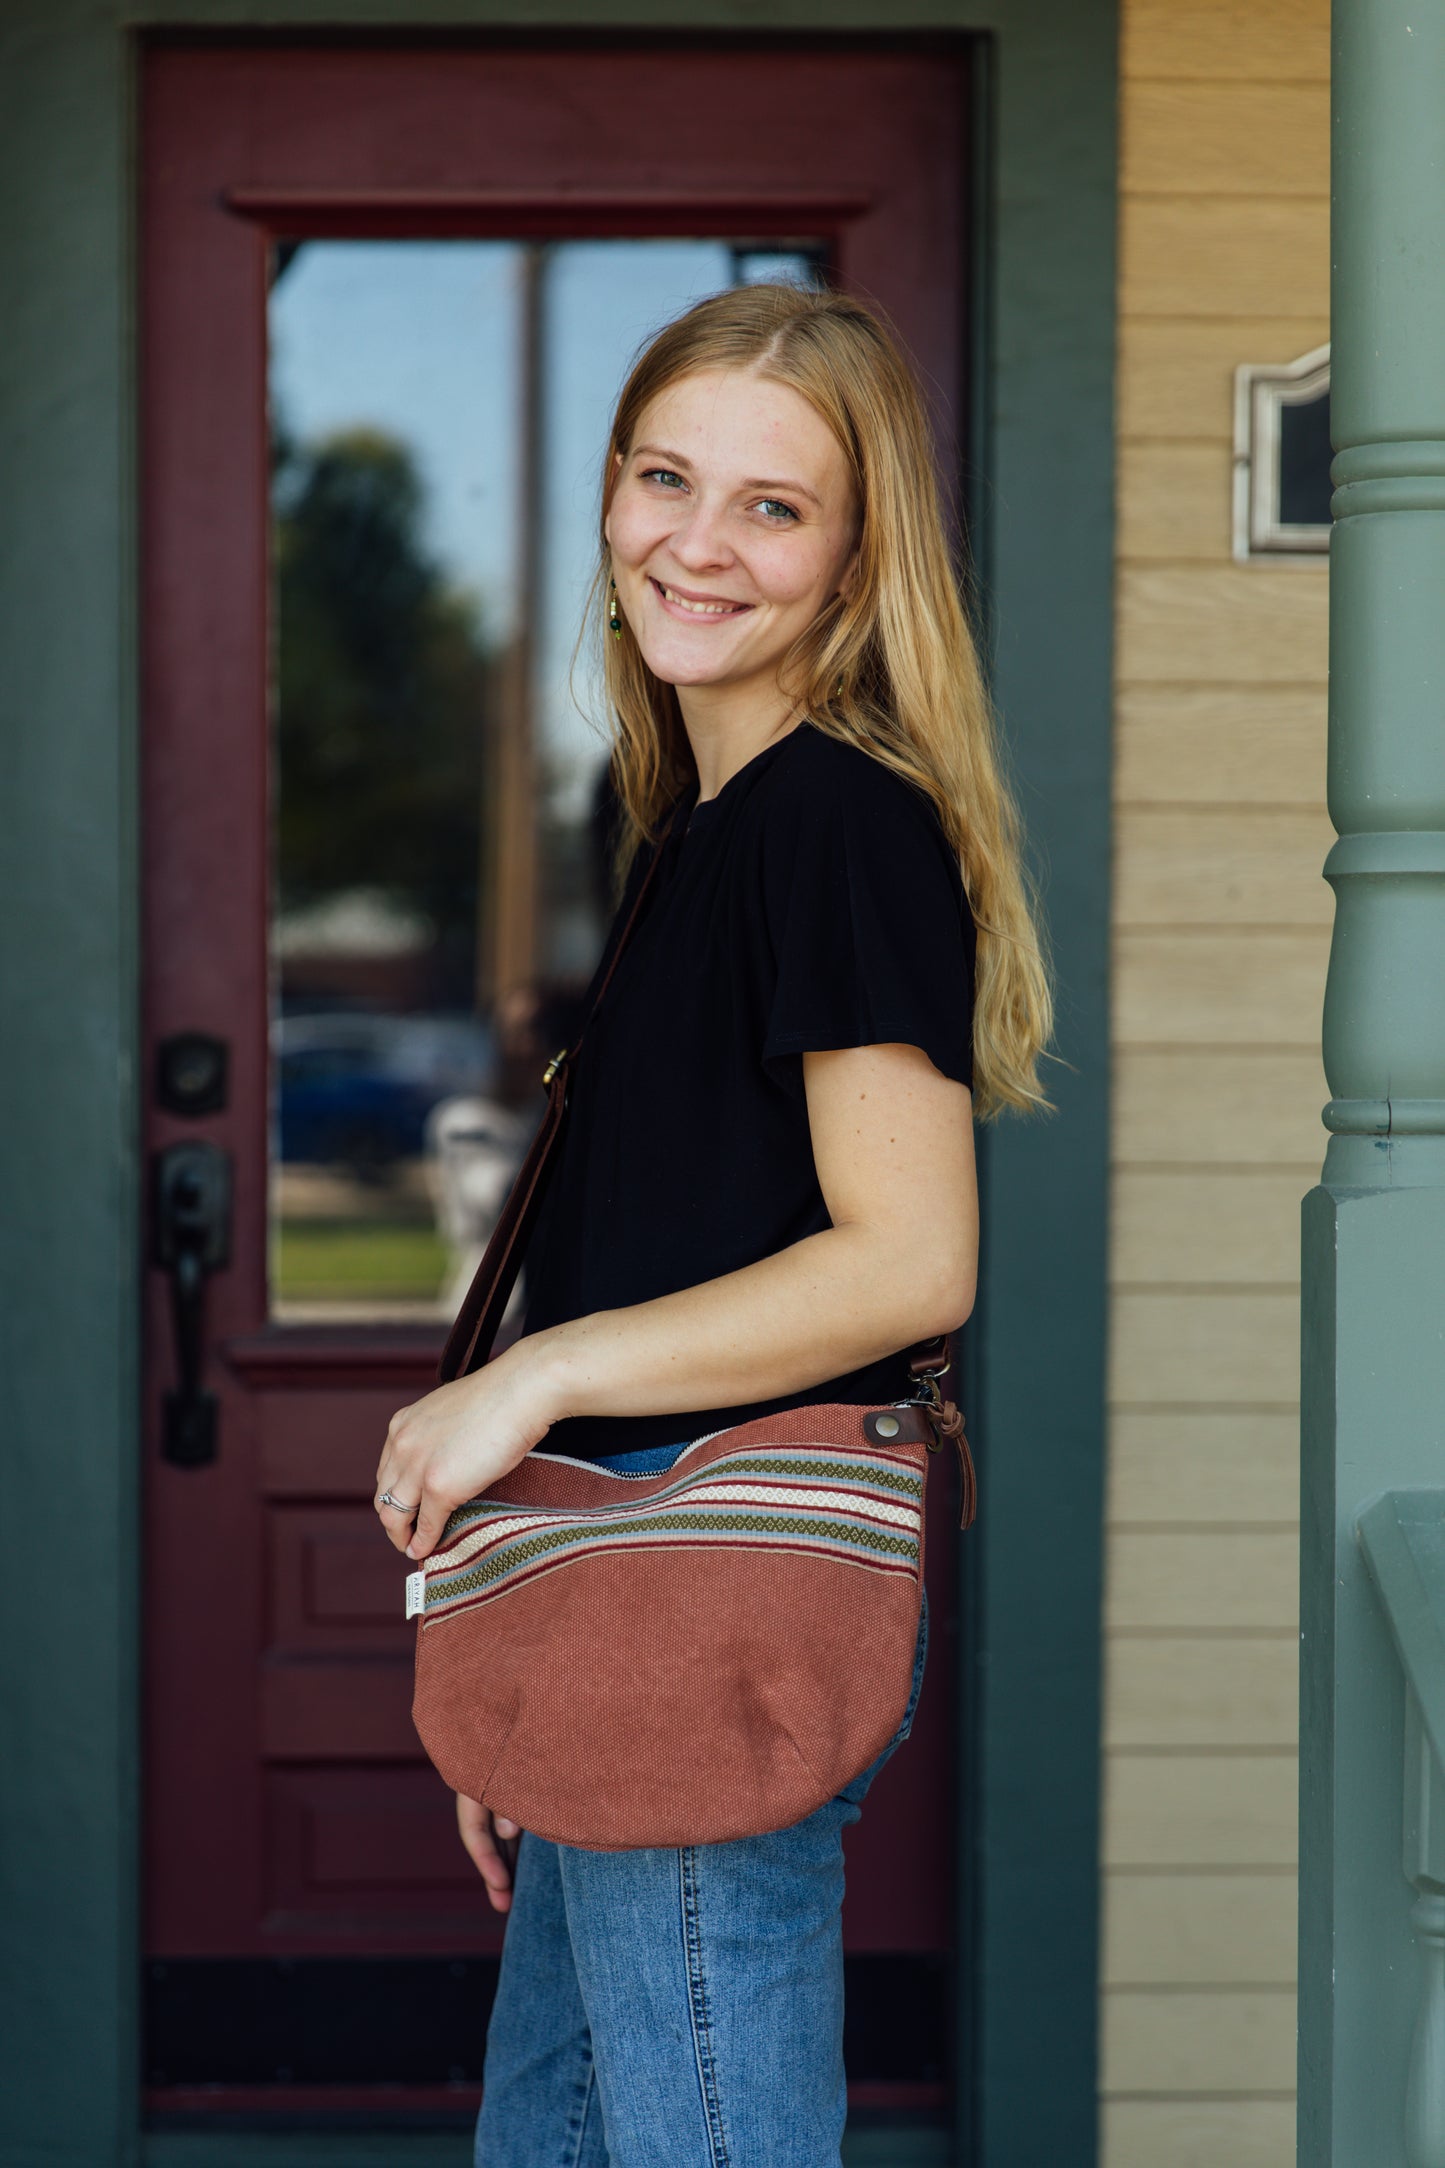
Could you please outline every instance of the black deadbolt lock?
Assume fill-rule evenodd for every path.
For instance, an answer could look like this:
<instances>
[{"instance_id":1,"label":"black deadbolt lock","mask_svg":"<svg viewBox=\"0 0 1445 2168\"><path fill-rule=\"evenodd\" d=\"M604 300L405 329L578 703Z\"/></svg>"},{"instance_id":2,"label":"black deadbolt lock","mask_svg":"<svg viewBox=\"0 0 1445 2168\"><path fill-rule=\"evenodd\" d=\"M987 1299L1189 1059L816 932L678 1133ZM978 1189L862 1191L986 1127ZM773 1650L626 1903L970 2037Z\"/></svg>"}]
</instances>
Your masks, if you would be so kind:
<instances>
[{"instance_id":1,"label":"black deadbolt lock","mask_svg":"<svg viewBox=\"0 0 1445 2168\"><path fill-rule=\"evenodd\" d=\"M177 1115L196 1117L224 1110L227 1102L228 1080L228 1045L223 1039L199 1031L183 1031L165 1037L157 1047L155 1091L158 1106Z\"/></svg>"}]
</instances>

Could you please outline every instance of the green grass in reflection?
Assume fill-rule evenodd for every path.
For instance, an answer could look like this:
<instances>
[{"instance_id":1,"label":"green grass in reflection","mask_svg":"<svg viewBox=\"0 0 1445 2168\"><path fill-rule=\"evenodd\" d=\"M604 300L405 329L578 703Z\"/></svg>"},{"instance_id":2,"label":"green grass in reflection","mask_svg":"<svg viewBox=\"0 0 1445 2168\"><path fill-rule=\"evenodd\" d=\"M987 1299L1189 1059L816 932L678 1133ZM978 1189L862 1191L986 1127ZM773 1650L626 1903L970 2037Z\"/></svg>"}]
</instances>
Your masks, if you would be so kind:
<instances>
[{"instance_id":1,"label":"green grass in reflection","mask_svg":"<svg viewBox=\"0 0 1445 2168\"><path fill-rule=\"evenodd\" d=\"M330 1299L395 1300L430 1299L438 1294L448 1263L448 1251L432 1227L381 1219L346 1219L281 1222L274 1266L274 1292L281 1301Z\"/></svg>"}]
</instances>

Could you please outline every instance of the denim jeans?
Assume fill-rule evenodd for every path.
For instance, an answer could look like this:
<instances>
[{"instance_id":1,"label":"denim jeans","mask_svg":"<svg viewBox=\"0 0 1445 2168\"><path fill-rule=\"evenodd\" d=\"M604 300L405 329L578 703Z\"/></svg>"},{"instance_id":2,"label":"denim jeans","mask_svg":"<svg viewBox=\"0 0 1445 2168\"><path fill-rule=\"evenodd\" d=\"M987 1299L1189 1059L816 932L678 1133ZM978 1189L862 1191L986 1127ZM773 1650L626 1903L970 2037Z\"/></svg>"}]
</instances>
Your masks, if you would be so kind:
<instances>
[{"instance_id":1,"label":"denim jeans","mask_svg":"<svg viewBox=\"0 0 1445 2168\"><path fill-rule=\"evenodd\" d=\"M806 1820L776 1832L722 1843L601 1853L522 1835L484 2070L484 2098L476 2130L475 2168L838 2168L846 2102L842 2054L843 1978L840 1912L844 1883L841 1832L858 1818L869 1783L911 1729L928 1646L925 1599L909 1698L897 1734L870 1766ZM682 1447L613 1457L604 1464L639 1475L667 1467Z\"/></svg>"}]
</instances>

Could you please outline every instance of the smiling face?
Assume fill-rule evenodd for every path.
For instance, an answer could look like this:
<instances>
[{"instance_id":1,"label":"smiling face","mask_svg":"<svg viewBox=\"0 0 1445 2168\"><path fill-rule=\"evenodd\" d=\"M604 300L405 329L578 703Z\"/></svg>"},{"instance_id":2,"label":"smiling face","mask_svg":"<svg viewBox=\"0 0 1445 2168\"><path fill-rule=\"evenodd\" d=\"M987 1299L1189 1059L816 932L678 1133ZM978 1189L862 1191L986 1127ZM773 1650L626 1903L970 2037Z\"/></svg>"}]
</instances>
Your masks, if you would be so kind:
<instances>
[{"instance_id":1,"label":"smiling face","mask_svg":"<svg viewBox=\"0 0 1445 2168\"><path fill-rule=\"evenodd\" d=\"M847 580L856 541L857 506L844 452L820 415L797 391L745 368L696 373L673 382L642 412L632 446L621 460L605 526L620 607L651 672L685 696L689 689L777 702L779 667L793 643Z\"/></svg>"}]
</instances>

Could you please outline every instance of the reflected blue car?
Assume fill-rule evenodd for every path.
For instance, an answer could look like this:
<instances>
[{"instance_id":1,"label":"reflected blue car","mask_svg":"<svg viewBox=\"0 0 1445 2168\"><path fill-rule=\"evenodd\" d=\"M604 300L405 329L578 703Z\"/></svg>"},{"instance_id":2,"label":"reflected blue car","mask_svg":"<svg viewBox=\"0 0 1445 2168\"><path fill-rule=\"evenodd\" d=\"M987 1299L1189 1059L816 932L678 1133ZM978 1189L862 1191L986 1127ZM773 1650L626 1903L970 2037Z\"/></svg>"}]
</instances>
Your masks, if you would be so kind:
<instances>
[{"instance_id":1,"label":"reflected blue car","mask_svg":"<svg viewBox=\"0 0 1445 2168\"><path fill-rule=\"evenodd\" d=\"M432 1108L459 1089L487 1082L492 1065L491 1035L469 1019L323 1015L284 1018L280 1026L277 1068L278 1146L282 1162L343 1166L361 1179L379 1179L399 1161L423 1155L426 1119Z\"/></svg>"}]
</instances>

